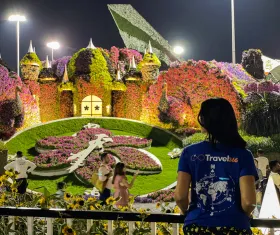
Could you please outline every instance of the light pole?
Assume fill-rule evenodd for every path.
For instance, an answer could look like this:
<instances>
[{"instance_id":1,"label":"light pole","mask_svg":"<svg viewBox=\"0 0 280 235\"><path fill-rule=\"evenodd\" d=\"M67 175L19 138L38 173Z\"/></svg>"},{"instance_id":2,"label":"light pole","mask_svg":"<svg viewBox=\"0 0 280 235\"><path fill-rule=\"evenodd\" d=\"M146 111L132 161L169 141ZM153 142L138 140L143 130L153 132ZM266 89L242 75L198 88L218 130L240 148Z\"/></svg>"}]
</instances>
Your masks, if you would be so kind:
<instances>
[{"instance_id":1,"label":"light pole","mask_svg":"<svg viewBox=\"0 0 280 235\"><path fill-rule=\"evenodd\" d=\"M20 22L25 21L26 21L26 17L21 15L12 15L7 19L10 21L16 22L17 24L16 28L17 36L17 74L20 75L19 64L20 53L19 48L19 36L20 32L19 25L20 27Z\"/></svg>"},{"instance_id":2,"label":"light pole","mask_svg":"<svg viewBox=\"0 0 280 235\"><path fill-rule=\"evenodd\" d=\"M60 44L57 42L49 42L48 44L47 42L47 47L51 48L52 52L52 62L54 60L53 51L60 48Z\"/></svg>"},{"instance_id":3,"label":"light pole","mask_svg":"<svg viewBox=\"0 0 280 235\"><path fill-rule=\"evenodd\" d=\"M236 64L236 48L235 43L236 45L235 38L235 7L234 0L231 0L231 8L232 24L232 63L235 64Z\"/></svg>"}]
</instances>

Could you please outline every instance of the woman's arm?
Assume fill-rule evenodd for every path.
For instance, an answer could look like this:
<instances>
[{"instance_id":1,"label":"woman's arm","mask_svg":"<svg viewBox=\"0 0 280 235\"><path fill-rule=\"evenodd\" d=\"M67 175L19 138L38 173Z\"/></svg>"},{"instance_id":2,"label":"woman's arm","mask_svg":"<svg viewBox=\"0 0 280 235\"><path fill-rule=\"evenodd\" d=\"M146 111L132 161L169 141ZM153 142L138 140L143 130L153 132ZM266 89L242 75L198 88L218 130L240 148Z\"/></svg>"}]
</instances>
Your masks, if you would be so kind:
<instances>
[{"instance_id":1,"label":"woman's arm","mask_svg":"<svg viewBox=\"0 0 280 235\"><path fill-rule=\"evenodd\" d=\"M134 175L132 180L129 184L127 180L128 179L123 179L121 183L119 184L122 186L124 186L128 188L129 189L131 189L133 186L134 182L138 175L138 170Z\"/></svg>"},{"instance_id":2,"label":"woman's arm","mask_svg":"<svg viewBox=\"0 0 280 235\"><path fill-rule=\"evenodd\" d=\"M188 209L189 205L189 190L191 182L191 176L190 174L185 172L179 171L178 174L177 185L175 191L175 200L178 206L184 214Z\"/></svg>"},{"instance_id":3,"label":"woman's arm","mask_svg":"<svg viewBox=\"0 0 280 235\"><path fill-rule=\"evenodd\" d=\"M240 184L241 200L241 205L243 210L246 214L246 215L250 216L250 215L254 209L256 204L256 198L255 181L255 177L253 176L241 176L239 180Z\"/></svg>"}]
</instances>

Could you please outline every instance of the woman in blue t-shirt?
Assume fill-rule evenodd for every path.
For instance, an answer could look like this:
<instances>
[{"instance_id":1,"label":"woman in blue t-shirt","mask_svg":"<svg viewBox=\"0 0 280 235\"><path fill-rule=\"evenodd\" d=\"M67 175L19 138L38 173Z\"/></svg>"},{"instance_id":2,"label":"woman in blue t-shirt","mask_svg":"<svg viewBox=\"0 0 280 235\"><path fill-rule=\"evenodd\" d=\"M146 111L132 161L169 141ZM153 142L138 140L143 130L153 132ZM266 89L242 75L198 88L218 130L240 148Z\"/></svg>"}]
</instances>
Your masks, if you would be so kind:
<instances>
[{"instance_id":1,"label":"woman in blue t-shirt","mask_svg":"<svg viewBox=\"0 0 280 235\"><path fill-rule=\"evenodd\" d=\"M249 219L251 213L254 209L256 203L255 180L257 174L252 155L250 151L246 150L246 143L239 134L237 122L234 111L231 105L227 100L220 98L213 98L203 102L198 116L198 120L203 129L207 132L208 136L206 141L186 147L181 155L178 168L178 177L175 197L177 204L186 216L184 228L185 234L219 234L237 234L244 235L251 234ZM191 189L191 202L189 202L189 189Z\"/></svg>"}]
</instances>

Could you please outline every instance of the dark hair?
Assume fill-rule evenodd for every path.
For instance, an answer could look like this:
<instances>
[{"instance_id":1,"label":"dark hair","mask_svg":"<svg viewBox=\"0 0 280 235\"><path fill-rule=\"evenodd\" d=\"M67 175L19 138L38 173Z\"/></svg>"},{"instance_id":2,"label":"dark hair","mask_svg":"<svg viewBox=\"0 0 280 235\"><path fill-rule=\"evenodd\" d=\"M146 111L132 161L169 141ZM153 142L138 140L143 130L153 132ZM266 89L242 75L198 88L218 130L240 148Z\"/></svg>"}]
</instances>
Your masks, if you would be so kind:
<instances>
[{"instance_id":1,"label":"dark hair","mask_svg":"<svg viewBox=\"0 0 280 235\"><path fill-rule=\"evenodd\" d=\"M23 153L21 151L17 151L17 156L18 158L23 156Z\"/></svg>"},{"instance_id":2,"label":"dark hair","mask_svg":"<svg viewBox=\"0 0 280 235\"><path fill-rule=\"evenodd\" d=\"M65 183L63 182L58 182L57 185L57 190L60 190L64 188L65 187Z\"/></svg>"},{"instance_id":3,"label":"dark hair","mask_svg":"<svg viewBox=\"0 0 280 235\"><path fill-rule=\"evenodd\" d=\"M272 160L274 161L270 161L269 164L270 170L271 170L280 162L276 160Z\"/></svg>"},{"instance_id":4,"label":"dark hair","mask_svg":"<svg viewBox=\"0 0 280 235\"><path fill-rule=\"evenodd\" d=\"M124 171L125 165L124 163L120 162L116 164L114 171L114 175L112 181L113 185L114 184L115 178L117 175L125 175Z\"/></svg>"},{"instance_id":5,"label":"dark hair","mask_svg":"<svg viewBox=\"0 0 280 235\"><path fill-rule=\"evenodd\" d=\"M106 157L108 153L106 152L102 152L104 153L101 153L100 157L101 161L105 161L104 160Z\"/></svg>"},{"instance_id":6,"label":"dark hair","mask_svg":"<svg viewBox=\"0 0 280 235\"><path fill-rule=\"evenodd\" d=\"M212 98L203 102L198 116L198 121L203 128L208 132L208 140L214 145L219 142L220 143L226 145L230 147L239 148L246 148L246 141L242 138L238 132L238 127L236 117L233 109L231 104L226 99L220 98Z\"/></svg>"},{"instance_id":7,"label":"dark hair","mask_svg":"<svg viewBox=\"0 0 280 235\"><path fill-rule=\"evenodd\" d=\"M257 152L259 154L264 154L264 151L262 149L258 149Z\"/></svg>"}]
</instances>

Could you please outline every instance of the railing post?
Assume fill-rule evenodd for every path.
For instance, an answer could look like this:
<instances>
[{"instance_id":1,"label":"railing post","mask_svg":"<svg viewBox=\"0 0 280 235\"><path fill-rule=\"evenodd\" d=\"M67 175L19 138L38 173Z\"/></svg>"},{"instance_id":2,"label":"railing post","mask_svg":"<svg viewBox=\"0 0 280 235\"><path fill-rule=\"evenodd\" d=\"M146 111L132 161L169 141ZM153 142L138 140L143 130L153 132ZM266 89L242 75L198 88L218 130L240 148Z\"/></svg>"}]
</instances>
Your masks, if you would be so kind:
<instances>
[{"instance_id":1,"label":"railing post","mask_svg":"<svg viewBox=\"0 0 280 235\"><path fill-rule=\"evenodd\" d=\"M51 218L47 218L47 235L53 235L53 219Z\"/></svg>"},{"instance_id":2,"label":"railing post","mask_svg":"<svg viewBox=\"0 0 280 235\"><path fill-rule=\"evenodd\" d=\"M275 234L274 228L270 228L270 233L268 234L273 235Z\"/></svg>"},{"instance_id":3,"label":"railing post","mask_svg":"<svg viewBox=\"0 0 280 235\"><path fill-rule=\"evenodd\" d=\"M179 233L179 224L177 223L173 223L172 225L173 229L173 233L171 234L175 235L178 235Z\"/></svg>"},{"instance_id":4,"label":"railing post","mask_svg":"<svg viewBox=\"0 0 280 235\"><path fill-rule=\"evenodd\" d=\"M73 223L72 219L66 219L66 222L68 226L72 227L72 221Z\"/></svg>"},{"instance_id":5,"label":"railing post","mask_svg":"<svg viewBox=\"0 0 280 235\"><path fill-rule=\"evenodd\" d=\"M9 222L10 225L12 223L11 229L14 230L15 230L15 221L13 216L9 216L8 218ZM14 232L10 232L9 235L14 235L15 233Z\"/></svg>"},{"instance_id":6,"label":"railing post","mask_svg":"<svg viewBox=\"0 0 280 235\"><path fill-rule=\"evenodd\" d=\"M34 218L32 217L27 217L27 225L28 235L33 235L34 231L33 227L34 225Z\"/></svg>"},{"instance_id":7,"label":"railing post","mask_svg":"<svg viewBox=\"0 0 280 235\"><path fill-rule=\"evenodd\" d=\"M113 235L113 221L109 220L108 223L108 235Z\"/></svg>"},{"instance_id":8,"label":"railing post","mask_svg":"<svg viewBox=\"0 0 280 235\"><path fill-rule=\"evenodd\" d=\"M157 233L157 224L155 222L151 222L150 225L151 231L151 235L156 235Z\"/></svg>"},{"instance_id":9,"label":"railing post","mask_svg":"<svg viewBox=\"0 0 280 235\"><path fill-rule=\"evenodd\" d=\"M91 219L87 220L87 231L88 233L93 225L93 220L89 220Z\"/></svg>"},{"instance_id":10,"label":"railing post","mask_svg":"<svg viewBox=\"0 0 280 235\"><path fill-rule=\"evenodd\" d=\"M133 235L133 232L135 228L134 224L136 223L131 221L128 223L129 231L129 235Z\"/></svg>"}]
</instances>

